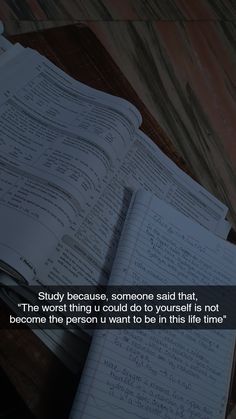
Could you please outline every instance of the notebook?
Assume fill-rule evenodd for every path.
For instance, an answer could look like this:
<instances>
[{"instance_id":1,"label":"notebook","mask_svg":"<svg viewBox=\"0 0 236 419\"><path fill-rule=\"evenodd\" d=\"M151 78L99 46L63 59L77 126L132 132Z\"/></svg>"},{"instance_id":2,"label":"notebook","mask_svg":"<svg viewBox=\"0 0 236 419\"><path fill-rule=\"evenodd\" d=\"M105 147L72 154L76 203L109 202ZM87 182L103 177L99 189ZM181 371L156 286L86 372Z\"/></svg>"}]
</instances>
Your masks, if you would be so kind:
<instances>
[{"instance_id":1,"label":"notebook","mask_svg":"<svg viewBox=\"0 0 236 419\"><path fill-rule=\"evenodd\" d=\"M235 331L229 330L159 330L154 330L95 330L92 342L80 384L69 419L107 419L111 418L124 419L138 418L143 419L171 419L175 418L192 419L224 419L225 416L233 362L235 339ZM163 201L147 192L140 191L135 194L123 229L111 275L109 285L211 285L235 285L236 259L236 251L235 246L217 237L182 214Z\"/></svg>"}]
</instances>

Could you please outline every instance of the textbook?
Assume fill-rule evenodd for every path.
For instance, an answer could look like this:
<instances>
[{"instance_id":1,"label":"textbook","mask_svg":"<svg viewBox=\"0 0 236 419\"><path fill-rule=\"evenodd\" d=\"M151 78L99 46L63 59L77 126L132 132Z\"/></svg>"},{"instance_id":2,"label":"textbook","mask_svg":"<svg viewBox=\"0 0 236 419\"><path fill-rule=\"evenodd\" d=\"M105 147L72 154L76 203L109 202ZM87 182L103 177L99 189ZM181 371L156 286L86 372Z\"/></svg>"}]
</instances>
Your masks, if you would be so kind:
<instances>
[{"instance_id":1,"label":"textbook","mask_svg":"<svg viewBox=\"0 0 236 419\"><path fill-rule=\"evenodd\" d=\"M36 51L17 45L10 45L0 57L1 88L0 93L0 126L1 130L0 155L1 174L0 221L1 236L0 247L0 267L15 278L31 284L69 285L78 284L107 284L120 235L131 197L133 192L141 188L151 192L193 220L220 236L226 237L230 226L225 219L227 207L181 170L140 130L141 116L138 110L127 101L93 89L73 79Z\"/></svg>"},{"instance_id":2,"label":"textbook","mask_svg":"<svg viewBox=\"0 0 236 419\"><path fill-rule=\"evenodd\" d=\"M118 266L128 269L125 261L132 247L133 223L141 235L137 237L135 252L131 252L129 269L133 266L133 257L144 258L143 267L153 263L148 256L148 246L142 246L148 239L147 234L156 235L159 228L170 222L174 224L176 233L181 230L182 242L189 231L205 250L215 242L222 251L213 256L213 251L208 252L213 264L218 260L219 277L229 276L223 256L225 248L234 256L234 247L223 240L231 228L226 218L228 208L174 164L140 128L142 118L135 106L125 100L91 88L72 78L36 51L0 40L0 126L1 130L0 143L1 187L0 208L0 264L3 282L19 281L31 285L96 285L117 284L130 276L119 273ZM157 331L95 331L86 365L72 412L73 417L100 417L93 412L97 404L101 418L153 418L223 418L232 364L233 340L231 333L219 332L210 337L212 332ZM169 255L159 258L159 244L155 249L156 269L150 279L157 285L162 279L166 284L179 281L186 265L175 261L173 248L171 254L171 275L164 276L164 261ZM68 365L79 345L72 351L69 346L63 345L62 330L41 331L41 337ZM198 259L199 279L204 272L207 284L212 282L213 273L201 254L202 260ZM151 211L159 211L166 221L152 229ZM144 270L139 268L136 285L142 284L145 279ZM150 216L148 233L142 230L143 224ZM194 258L187 265L190 282ZM209 384L212 401L204 402ZM139 360L141 352L147 354L144 366ZM73 341L75 331L65 331ZM219 361L214 369L210 356ZM191 416L187 415L185 406L191 407ZM184 370L183 359L190 364ZM173 363L173 348L177 348ZM147 368L152 378L144 373ZM167 241L171 247L172 235ZM230 269L235 273L233 261ZM224 366L219 360L222 355ZM130 345L124 344L130 338ZM133 350L138 356L131 356ZM175 366L175 374L170 372Z\"/></svg>"}]
</instances>

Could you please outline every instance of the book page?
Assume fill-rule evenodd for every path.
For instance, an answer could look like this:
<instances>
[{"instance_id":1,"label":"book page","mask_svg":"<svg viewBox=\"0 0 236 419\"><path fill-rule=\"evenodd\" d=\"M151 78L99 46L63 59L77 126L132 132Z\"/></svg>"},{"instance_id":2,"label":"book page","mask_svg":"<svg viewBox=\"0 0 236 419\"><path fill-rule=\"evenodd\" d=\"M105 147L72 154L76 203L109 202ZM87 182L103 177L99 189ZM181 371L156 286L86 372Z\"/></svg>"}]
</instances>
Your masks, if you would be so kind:
<instances>
[{"instance_id":1,"label":"book page","mask_svg":"<svg viewBox=\"0 0 236 419\"><path fill-rule=\"evenodd\" d=\"M17 55L21 53L24 49L21 45L17 43L18 44L11 45L5 50L3 45L2 46L0 62L0 66L3 71L3 66L9 65L4 69L3 74L5 71L6 73L9 68L8 66L11 66L11 60L15 59ZM1 36L0 38L0 47L1 49ZM2 44L4 44L5 40L4 42Z\"/></svg>"},{"instance_id":2,"label":"book page","mask_svg":"<svg viewBox=\"0 0 236 419\"><path fill-rule=\"evenodd\" d=\"M175 418L190 419L224 419L228 393L234 348L235 335L234 331L195 330L110 330L95 332L78 392L75 399L70 419L85 418L107 419L111 417L119 419L171 419ZM236 260L236 251L234 246L213 235L204 228L193 222L170 206L146 192L141 192L136 195L124 226L109 284L114 285L195 285L235 284Z\"/></svg>"},{"instance_id":3,"label":"book page","mask_svg":"<svg viewBox=\"0 0 236 419\"><path fill-rule=\"evenodd\" d=\"M11 41L10 43L3 35L2 35L4 31L4 26L2 21L0 21L0 55L4 53L6 51L12 47Z\"/></svg>"},{"instance_id":4,"label":"book page","mask_svg":"<svg viewBox=\"0 0 236 419\"><path fill-rule=\"evenodd\" d=\"M11 66L6 65L0 66L0 75L3 85L0 94L0 127L2 133L0 143L0 168L1 172L0 189L1 196L0 205L0 225L1 233L0 246L1 258L5 263L5 270L9 265L29 281L38 273L39 266L56 246L64 234L70 229L74 231L79 225L121 162L134 137L134 133L141 121L140 113L128 102L88 87L74 80L39 54L29 49L24 49L11 58Z\"/></svg>"},{"instance_id":5,"label":"book page","mask_svg":"<svg viewBox=\"0 0 236 419\"><path fill-rule=\"evenodd\" d=\"M173 206L186 215L217 234L222 226L226 226L224 233L228 234L229 226L224 219L228 208L218 200L176 166L144 133L138 131L134 141L131 145L121 165L114 174L113 178L94 204L76 232L64 235L54 252L47 260L46 264L40 273L39 278L41 282L63 284L76 284L107 283L116 252L122 228L133 192L140 188L150 191Z\"/></svg>"},{"instance_id":6,"label":"book page","mask_svg":"<svg viewBox=\"0 0 236 419\"><path fill-rule=\"evenodd\" d=\"M2 34L1 36L1 32L2 33L0 29L0 56L2 54L6 51L12 47L11 41L10 43Z\"/></svg>"}]
</instances>

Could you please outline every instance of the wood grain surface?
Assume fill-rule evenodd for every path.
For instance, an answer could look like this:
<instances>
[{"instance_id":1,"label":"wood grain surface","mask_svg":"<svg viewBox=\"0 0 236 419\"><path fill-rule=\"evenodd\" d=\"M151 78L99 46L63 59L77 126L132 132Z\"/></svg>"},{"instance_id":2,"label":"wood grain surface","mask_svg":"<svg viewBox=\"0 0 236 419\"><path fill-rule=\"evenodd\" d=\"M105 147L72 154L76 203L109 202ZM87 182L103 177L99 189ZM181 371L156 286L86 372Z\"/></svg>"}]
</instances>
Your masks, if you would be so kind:
<instances>
[{"instance_id":1,"label":"wood grain surface","mask_svg":"<svg viewBox=\"0 0 236 419\"><path fill-rule=\"evenodd\" d=\"M32 47L47 57L69 74L88 85L125 98L132 102L142 112L143 120L142 129L158 144L160 148L184 170L190 174L192 173L178 153L172 143L138 96L118 67L90 29L80 24L55 29L51 29L41 32L14 36L9 39L14 42L20 42L25 46ZM52 418L56 417L58 419L66 418L79 377L71 374L29 330L19 331L0 330L0 363L36 417L41 419ZM2 322L7 314L6 307L1 307L0 318ZM51 414L57 405L57 412L53 415Z\"/></svg>"}]
</instances>

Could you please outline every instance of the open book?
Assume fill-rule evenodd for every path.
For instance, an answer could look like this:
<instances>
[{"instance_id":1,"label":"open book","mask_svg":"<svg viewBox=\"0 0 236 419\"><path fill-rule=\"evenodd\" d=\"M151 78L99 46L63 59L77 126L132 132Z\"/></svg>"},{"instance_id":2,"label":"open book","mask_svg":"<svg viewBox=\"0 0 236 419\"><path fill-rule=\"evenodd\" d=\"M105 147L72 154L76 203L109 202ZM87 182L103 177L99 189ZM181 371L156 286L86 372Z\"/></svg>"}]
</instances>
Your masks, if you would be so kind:
<instances>
[{"instance_id":1,"label":"open book","mask_svg":"<svg viewBox=\"0 0 236 419\"><path fill-rule=\"evenodd\" d=\"M122 229L133 192L141 188L151 192L215 234L225 238L231 225L226 221L227 207L182 171L169 159L160 150L140 129L142 118L136 107L127 101L88 87L70 77L44 57L35 51L17 44L13 46L1 37L0 44L0 124L1 128L0 145L0 164L1 168L0 187L0 227L1 231L0 250L0 268L14 278L33 284L58 285L107 284ZM52 349L58 337L56 331L49 331L55 336L49 345Z\"/></svg>"},{"instance_id":2,"label":"open book","mask_svg":"<svg viewBox=\"0 0 236 419\"><path fill-rule=\"evenodd\" d=\"M175 418L190 419L224 419L227 404L234 350L235 332L226 330L221 331L207 330L100 330L95 331L80 384L71 413L71 419L108 419L112 418L121 419L171 419ZM236 285L236 247L217 237L183 215L161 200L146 192L138 192L134 198L123 229L111 275L109 285L229 285Z\"/></svg>"},{"instance_id":3,"label":"open book","mask_svg":"<svg viewBox=\"0 0 236 419\"><path fill-rule=\"evenodd\" d=\"M127 101L90 88L71 78L36 51L17 45L9 47L0 57L1 88L0 93L0 123L1 127L0 158L1 171L0 222L1 235L0 248L0 267L19 279L25 279L30 285L37 282L54 285L107 282L132 192L140 188L150 191L186 215L215 233L225 237L230 225L224 220L228 209L202 187L183 172L159 150L157 146L140 130L141 116L136 108Z\"/></svg>"}]
</instances>

